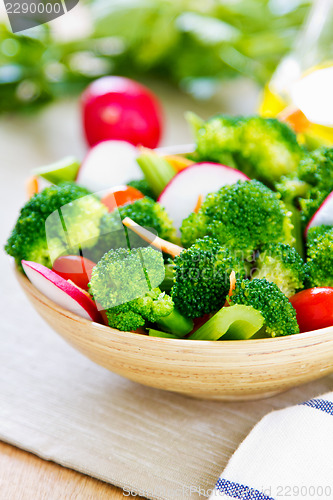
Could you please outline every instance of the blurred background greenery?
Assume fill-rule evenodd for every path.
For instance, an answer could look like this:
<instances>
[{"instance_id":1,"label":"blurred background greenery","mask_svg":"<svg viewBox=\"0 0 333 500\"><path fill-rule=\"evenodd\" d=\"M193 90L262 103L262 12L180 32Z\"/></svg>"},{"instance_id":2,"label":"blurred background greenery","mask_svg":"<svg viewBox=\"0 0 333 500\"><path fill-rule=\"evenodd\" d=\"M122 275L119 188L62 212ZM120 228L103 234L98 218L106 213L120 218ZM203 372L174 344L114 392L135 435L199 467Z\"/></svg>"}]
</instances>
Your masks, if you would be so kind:
<instances>
[{"instance_id":1,"label":"blurred background greenery","mask_svg":"<svg viewBox=\"0 0 333 500\"><path fill-rule=\"evenodd\" d=\"M311 4L309 0L161 0L93 0L81 3L74 9L77 27L69 36L54 28L65 22L66 15L50 23L13 36L6 22L0 25L0 112L31 111L59 97L77 94L93 79L108 74L125 75L139 80L146 77L167 80L198 99L208 99L214 94L221 81L229 80L242 75L250 78L262 85L268 81L279 61L291 48Z\"/></svg>"}]
</instances>

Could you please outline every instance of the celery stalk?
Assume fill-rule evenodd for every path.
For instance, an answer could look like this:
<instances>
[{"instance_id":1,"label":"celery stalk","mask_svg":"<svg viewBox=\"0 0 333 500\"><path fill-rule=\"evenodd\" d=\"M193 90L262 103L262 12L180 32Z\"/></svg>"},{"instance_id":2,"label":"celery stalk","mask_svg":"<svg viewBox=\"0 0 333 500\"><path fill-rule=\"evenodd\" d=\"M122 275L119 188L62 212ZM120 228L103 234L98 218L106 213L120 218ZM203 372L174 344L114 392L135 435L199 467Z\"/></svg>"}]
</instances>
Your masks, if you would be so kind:
<instances>
[{"instance_id":1,"label":"celery stalk","mask_svg":"<svg viewBox=\"0 0 333 500\"><path fill-rule=\"evenodd\" d=\"M163 190L170 181L176 174L174 168L162 157L151 151L147 150L136 159L150 187L154 193L157 198Z\"/></svg>"},{"instance_id":2,"label":"celery stalk","mask_svg":"<svg viewBox=\"0 0 333 500\"><path fill-rule=\"evenodd\" d=\"M218 340L222 337L223 340L243 340L251 338L256 332L261 329L264 323L264 319L260 312L250 306L238 305L223 307L211 318L190 336L189 339L194 340Z\"/></svg>"},{"instance_id":3,"label":"celery stalk","mask_svg":"<svg viewBox=\"0 0 333 500\"><path fill-rule=\"evenodd\" d=\"M160 331L155 329L149 329L149 336L151 336L163 338L175 338L173 339L179 338L175 335L171 334L167 332Z\"/></svg>"}]
</instances>

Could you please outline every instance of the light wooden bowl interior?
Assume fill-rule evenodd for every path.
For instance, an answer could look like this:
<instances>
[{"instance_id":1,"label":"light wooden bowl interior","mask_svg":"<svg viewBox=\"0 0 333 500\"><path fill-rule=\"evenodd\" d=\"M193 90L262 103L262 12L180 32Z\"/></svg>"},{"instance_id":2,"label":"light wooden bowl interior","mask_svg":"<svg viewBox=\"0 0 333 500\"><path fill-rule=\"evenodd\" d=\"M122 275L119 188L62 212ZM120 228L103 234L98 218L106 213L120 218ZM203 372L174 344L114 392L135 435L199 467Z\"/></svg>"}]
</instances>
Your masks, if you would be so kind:
<instances>
[{"instance_id":1,"label":"light wooden bowl interior","mask_svg":"<svg viewBox=\"0 0 333 500\"><path fill-rule=\"evenodd\" d=\"M151 387L180 393L197 398L214 399L228 401L258 399L271 396L298 385L320 378L333 372L333 327L282 338L239 341L201 341L158 338L127 332L122 332L84 319L55 304L38 291L23 274L16 270L17 279L32 304L45 321L76 349L98 364L129 379Z\"/></svg>"}]
</instances>

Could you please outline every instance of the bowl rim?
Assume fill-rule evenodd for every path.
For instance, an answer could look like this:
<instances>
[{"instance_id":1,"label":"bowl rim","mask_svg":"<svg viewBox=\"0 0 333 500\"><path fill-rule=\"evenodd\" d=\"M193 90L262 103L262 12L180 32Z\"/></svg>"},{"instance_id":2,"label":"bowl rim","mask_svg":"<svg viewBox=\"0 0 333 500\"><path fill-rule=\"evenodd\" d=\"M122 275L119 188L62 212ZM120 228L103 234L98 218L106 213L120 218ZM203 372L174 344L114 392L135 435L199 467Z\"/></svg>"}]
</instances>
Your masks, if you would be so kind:
<instances>
[{"instance_id":1,"label":"bowl rim","mask_svg":"<svg viewBox=\"0 0 333 500\"><path fill-rule=\"evenodd\" d=\"M14 266L14 272L20 285L26 293L30 293L45 306L51 308L61 315L71 319L71 320L78 321L87 325L93 325L104 333L110 333L110 331L121 335L124 340L136 340L147 342L159 342L166 346L191 347L195 345L205 347L214 345L216 349L224 349L229 348L232 350L236 348L250 346L254 348L262 346L263 348L268 346L286 348L288 343L294 344L295 341L302 340L306 341L319 339L320 343L326 341L333 341L333 326L307 332L285 336L264 338L260 339L234 340L221 341L185 339L178 339L158 337L140 334L135 332L123 331L86 319L60 306L42 293L34 286L23 272L19 270L16 264Z\"/></svg>"}]
</instances>

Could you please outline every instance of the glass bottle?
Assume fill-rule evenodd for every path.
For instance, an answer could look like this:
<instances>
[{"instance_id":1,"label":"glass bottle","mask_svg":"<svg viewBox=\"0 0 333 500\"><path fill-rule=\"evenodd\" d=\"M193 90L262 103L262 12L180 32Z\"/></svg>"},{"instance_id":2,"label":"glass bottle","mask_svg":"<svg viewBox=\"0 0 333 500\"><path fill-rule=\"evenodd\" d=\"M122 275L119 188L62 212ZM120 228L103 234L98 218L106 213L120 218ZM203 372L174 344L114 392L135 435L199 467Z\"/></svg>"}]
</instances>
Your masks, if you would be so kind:
<instances>
[{"instance_id":1,"label":"glass bottle","mask_svg":"<svg viewBox=\"0 0 333 500\"><path fill-rule=\"evenodd\" d=\"M264 89L263 96L259 111L262 116L276 116L290 124L299 135L300 139L311 149L323 144L333 145L333 0L314 0L313 5L304 26L299 34L292 52L281 61L271 79Z\"/></svg>"}]
</instances>

